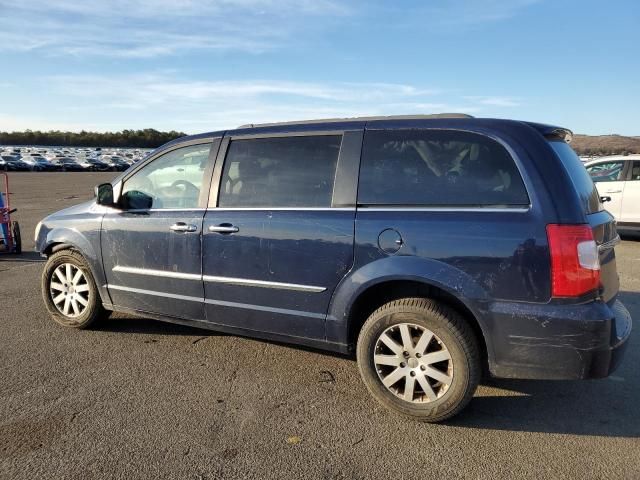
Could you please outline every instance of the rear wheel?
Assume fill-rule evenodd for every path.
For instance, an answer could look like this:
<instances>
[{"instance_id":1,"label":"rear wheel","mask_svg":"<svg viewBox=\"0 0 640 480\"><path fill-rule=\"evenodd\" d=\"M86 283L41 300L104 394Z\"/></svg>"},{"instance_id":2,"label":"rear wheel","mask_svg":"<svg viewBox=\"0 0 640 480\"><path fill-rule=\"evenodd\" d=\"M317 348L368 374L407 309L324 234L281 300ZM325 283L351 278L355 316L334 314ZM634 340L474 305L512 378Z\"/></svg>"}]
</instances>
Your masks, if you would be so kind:
<instances>
[{"instance_id":1,"label":"rear wheel","mask_svg":"<svg viewBox=\"0 0 640 480\"><path fill-rule=\"evenodd\" d=\"M387 303L375 311L364 324L360 333L357 346L357 356L360 372L366 386L376 399L391 410L420 421L437 422L452 417L465 407L472 397L480 378L481 366L477 341L474 333L462 317L455 311L430 299L418 298L406 298Z\"/></svg>"},{"instance_id":2,"label":"rear wheel","mask_svg":"<svg viewBox=\"0 0 640 480\"><path fill-rule=\"evenodd\" d=\"M50 256L45 266L42 276L42 293L45 304L52 318L58 323L64 326L83 329L87 328L100 319L108 317L109 313L102 305L98 290L88 265L84 258L78 252L71 250L63 250Z\"/></svg>"},{"instance_id":3,"label":"rear wheel","mask_svg":"<svg viewBox=\"0 0 640 480\"><path fill-rule=\"evenodd\" d=\"M14 251L17 255L22 253L22 249L21 236L19 224L17 221L13 221L12 224L12 236L14 244Z\"/></svg>"}]
</instances>

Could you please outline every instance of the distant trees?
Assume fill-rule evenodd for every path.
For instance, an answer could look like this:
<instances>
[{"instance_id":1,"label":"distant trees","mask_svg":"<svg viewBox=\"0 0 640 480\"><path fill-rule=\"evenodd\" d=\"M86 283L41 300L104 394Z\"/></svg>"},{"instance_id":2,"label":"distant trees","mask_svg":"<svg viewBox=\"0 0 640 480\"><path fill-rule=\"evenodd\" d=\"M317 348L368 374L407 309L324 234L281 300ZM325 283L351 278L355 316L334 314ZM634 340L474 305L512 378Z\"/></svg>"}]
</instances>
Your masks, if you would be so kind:
<instances>
[{"instance_id":1,"label":"distant trees","mask_svg":"<svg viewBox=\"0 0 640 480\"><path fill-rule=\"evenodd\" d=\"M174 131L163 132L152 129L144 129L142 130L123 130L119 132L107 132L103 133L83 131L79 132L49 131L45 132L28 130L21 132L0 132L0 145L74 146L95 147L117 147L154 148L174 139L184 136L186 133ZM640 137L632 137L616 135L590 136L576 134L573 139L571 145L579 155L597 156L617 154L627 154L640 153Z\"/></svg>"},{"instance_id":2,"label":"distant trees","mask_svg":"<svg viewBox=\"0 0 640 480\"><path fill-rule=\"evenodd\" d=\"M175 131L163 132L152 129L142 130L123 130L119 132L107 132L103 133L83 131L79 132L49 131L45 132L28 130L21 132L0 132L0 145L23 145L56 146L109 147L121 147L154 148L174 139L185 136L185 133Z\"/></svg>"},{"instance_id":3,"label":"distant trees","mask_svg":"<svg viewBox=\"0 0 640 480\"><path fill-rule=\"evenodd\" d=\"M640 137L635 137L615 135L589 136L585 135L574 135L571 145L576 152L581 155L590 156L620 155L635 154L640 153Z\"/></svg>"}]
</instances>

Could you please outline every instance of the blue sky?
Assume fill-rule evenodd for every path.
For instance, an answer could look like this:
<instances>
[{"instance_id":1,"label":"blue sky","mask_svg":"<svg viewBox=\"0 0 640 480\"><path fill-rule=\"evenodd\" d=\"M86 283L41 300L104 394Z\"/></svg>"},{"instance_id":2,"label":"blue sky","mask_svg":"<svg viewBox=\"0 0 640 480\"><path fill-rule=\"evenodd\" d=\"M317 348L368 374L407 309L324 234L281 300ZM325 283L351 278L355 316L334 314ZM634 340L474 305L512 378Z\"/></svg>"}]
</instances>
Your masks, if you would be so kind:
<instances>
[{"instance_id":1,"label":"blue sky","mask_svg":"<svg viewBox=\"0 0 640 480\"><path fill-rule=\"evenodd\" d=\"M514 118L561 124L579 133L640 135L640 3L636 0L603 1L577 0L399 0L386 2L355 0L98 0L0 0L0 130L44 129L95 130L99 131L142 128L173 129L193 133L234 127L244 123L365 115L464 112L477 116Z\"/></svg>"}]
</instances>

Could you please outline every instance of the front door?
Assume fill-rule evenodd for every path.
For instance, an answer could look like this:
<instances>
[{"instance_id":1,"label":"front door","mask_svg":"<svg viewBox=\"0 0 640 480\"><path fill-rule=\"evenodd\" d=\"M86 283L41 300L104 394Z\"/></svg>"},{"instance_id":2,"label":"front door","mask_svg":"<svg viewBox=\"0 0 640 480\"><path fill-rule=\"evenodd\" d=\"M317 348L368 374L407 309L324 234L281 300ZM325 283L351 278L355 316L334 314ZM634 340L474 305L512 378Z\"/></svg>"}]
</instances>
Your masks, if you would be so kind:
<instances>
[{"instance_id":1,"label":"front door","mask_svg":"<svg viewBox=\"0 0 640 480\"><path fill-rule=\"evenodd\" d=\"M103 261L109 291L113 304L122 307L169 316L199 320L204 319L203 292L201 261L201 232L211 175L210 149L213 143L209 142L175 148L159 156L135 171L123 180L118 209L106 214L103 220L101 241Z\"/></svg>"},{"instance_id":2,"label":"front door","mask_svg":"<svg viewBox=\"0 0 640 480\"><path fill-rule=\"evenodd\" d=\"M318 340L323 339L326 314L333 291L353 263L354 206L338 208L334 200L334 184L343 135L290 136L272 138L231 139L221 173L218 207L207 210L203 228L203 274L207 321L243 329Z\"/></svg>"},{"instance_id":3,"label":"front door","mask_svg":"<svg viewBox=\"0 0 640 480\"><path fill-rule=\"evenodd\" d=\"M633 161L631 170L625 185L619 222L626 223L640 224L640 161Z\"/></svg>"},{"instance_id":4,"label":"front door","mask_svg":"<svg viewBox=\"0 0 640 480\"><path fill-rule=\"evenodd\" d=\"M604 204L605 209L608 210L618 221L621 213L623 195L625 187L625 178L626 170L624 161L609 161L602 162L588 166L587 170L597 186L598 192L601 196L610 197L610 201Z\"/></svg>"}]
</instances>

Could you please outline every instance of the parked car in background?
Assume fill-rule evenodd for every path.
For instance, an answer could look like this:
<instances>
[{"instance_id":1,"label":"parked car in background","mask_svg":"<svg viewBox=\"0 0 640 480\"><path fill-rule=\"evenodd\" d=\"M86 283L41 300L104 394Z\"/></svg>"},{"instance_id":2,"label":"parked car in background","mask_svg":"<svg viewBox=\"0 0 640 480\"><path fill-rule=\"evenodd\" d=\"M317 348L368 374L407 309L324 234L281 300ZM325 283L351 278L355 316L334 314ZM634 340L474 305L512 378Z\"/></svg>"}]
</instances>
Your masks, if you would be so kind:
<instances>
[{"instance_id":1,"label":"parked car in background","mask_svg":"<svg viewBox=\"0 0 640 480\"><path fill-rule=\"evenodd\" d=\"M90 166L84 166L79 163L74 159L69 157L64 157L60 158L56 158L50 162L56 165L59 170L64 171L86 171L90 170Z\"/></svg>"},{"instance_id":2,"label":"parked car in background","mask_svg":"<svg viewBox=\"0 0 640 480\"><path fill-rule=\"evenodd\" d=\"M27 163L16 157L7 155L2 155L0 158L0 169L6 171L31 171L31 166Z\"/></svg>"},{"instance_id":3,"label":"parked car in background","mask_svg":"<svg viewBox=\"0 0 640 480\"><path fill-rule=\"evenodd\" d=\"M111 170L110 165L102 161L95 158L89 157L79 162L86 170L95 171L107 171Z\"/></svg>"},{"instance_id":4,"label":"parked car in background","mask_svg":"<svg viewBox=\"0 0 640 480\"><path fill-rule=\"evenodd\" d=\"M97 186L95 200L49 215L36 226L36 247L47 259L42 276L42 297L53 319L66 327L85 328L114 310L231 333L293 343L346 353L355 352L362 379L373 396L387 408L417 420L440 421L457 414L471 398L484 370L497 377L532 379L577 379L606 377L619 365L631 331L631 316L618 298L619 285L614 248L619 241L613 216L604 210L594 183L568 142L572 134L564 128L528 122L472 118L462 115L331 120L250 126L181 138L163 146L111 182Z\"/></svg>"},{"instance_id":5,"label":"parked car in background","mask_svg":"<svg viewBox=\"0 0 640 480\"><path fill-rule=\"evenodd\" d=\"M106 156L108 157L103 156L101 159L107 163L111 170L116 171L124 171L130 167L130 164L121 157L117 156Z\"/></svg>"},{"instance_id":6,"label":"parked car in background","mask_svg":"<svg viewBox=\"0 0 640 480\"><path fill-rule=\"evenodd\" d=\"M596 185L601 196L611 198L605 204L605 208L616 218L618 229L640 231L640 155L630 155L626 156L616 156L604 157L588 162L585 166Z\"/></svg>"},{"instance_id":7,"label":"parked car in background","mask_svg":"<svg viewBox=\"0 0 640 480\"><path fill-rule=\"evenodd\" d=\"M22 157L22 160L29 165L32 171L56 171L57 167L41 155L29 155Z\"/></svg>"}]
</instances>

